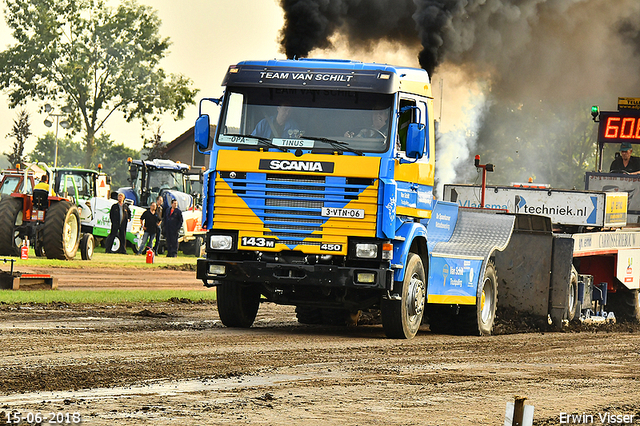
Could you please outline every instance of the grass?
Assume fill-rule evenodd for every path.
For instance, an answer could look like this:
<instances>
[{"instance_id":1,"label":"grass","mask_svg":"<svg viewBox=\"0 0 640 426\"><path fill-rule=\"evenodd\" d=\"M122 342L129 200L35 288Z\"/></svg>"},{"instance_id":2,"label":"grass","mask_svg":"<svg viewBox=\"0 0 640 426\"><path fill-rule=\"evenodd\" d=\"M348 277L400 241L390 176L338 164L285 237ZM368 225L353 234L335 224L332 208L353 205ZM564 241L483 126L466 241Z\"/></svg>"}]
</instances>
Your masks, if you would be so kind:
<instances>
[{"instance_id":1,"label":"grass","mask_svg":"<svg viewBox=\"0 0 640 426\"><path fill-rule=\"evenodd\" d=\"M217 292L210 290L115 290L40 290L24 291L0 290L0 304L40 304L57 303L80 304L122 304L138 302L155 302L168 301L175 298L196 301L213 301ZM164 255L156 256L154 264L146 264L146 255L136 256L129 249L127 255L117 254L106 254L103 247L96 247L92 260L86 261L82 260L79 251L74 259L68 261L36 257L34 251L30 249L28 259L23 260L19 257L0 257L0 270L10 272L11 263L2 259L15 259L13 270L25 270L25 267L50 268L69 268L73 269L100 268L161 269L165 268L178 269L194 269L194 277L195 273L196 256L179 253L177 258L169 258Z\"/></svg>"},{"instance_id":2,"label":"grass","mask_svg":"<svg viewBox=\"0 0 640 426\"><path fill-rule=\"evenodd\" d=\"M119 268L139 268L160 269L170 267L175 267L185 265L195 265L197 257L190 255L186 255L179 251L177 258L169 258L164 255L156 256L153 264L146 264L146 255L134 255L129 247L127 255L117 254L108 254L104 253L104 248L100 247L96 247L92 260L86 261L82 260L79 250L73 260L61 260L36 257L33 249L29 249L29 255L27 260L23 260L19 257L6 257L6 259L15 259L14 269L23 266L60 268L72 268L79 269L95 267L96 268L112 268L116 266ZM7 261L3 267L2 258L0 258L0 269L9 271L10 265Z\"/></svg>"},{"instance_id":3,"label":"grass","mask_svg":"<svg viewBox=\"0 0 640 426\"><path fill-rule=\"evenodd\" d=\"M197 301L216 301L216 294L215 290L119 290L42 290L24 291L0 290L0 304L45 304L54 303L77 304L106 304L110 305L140 302L165 302L173 299Z\"/></svg>"}]
</instances>

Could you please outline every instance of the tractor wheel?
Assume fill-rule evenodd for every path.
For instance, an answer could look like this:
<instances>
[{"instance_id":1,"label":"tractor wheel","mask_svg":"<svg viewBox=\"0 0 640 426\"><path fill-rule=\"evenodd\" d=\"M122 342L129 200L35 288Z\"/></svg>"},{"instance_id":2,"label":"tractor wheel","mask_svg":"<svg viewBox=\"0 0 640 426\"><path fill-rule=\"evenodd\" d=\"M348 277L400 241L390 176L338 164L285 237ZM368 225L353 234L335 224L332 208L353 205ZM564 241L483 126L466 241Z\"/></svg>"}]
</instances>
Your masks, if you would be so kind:
<instances>
[{"instance_id":1,"label":"tractor wheel","mask_svg":"<svg viewBox=\"0 0 640 426\"><path fill-rule=\"evenodd\" d=\"M578 311L578 305L579 301L578 294L578 273L574 266L572 265L571 275L568 290L567 310L566 315L566 319L570 321L574 320Z\"/></svg>"},{"instance_id":2,"label":"tractor wheel","mask_svg":"<svg viewBox=\"0 0 640 426\"><path fill-rule=\"evenodd\" d=\"M198 235L199 236L196 236L194 241L193 244L194 244L193 253L196 257L202 257L203 251L203 241L204 241L202 236Z\"/></svg>"},{"instance_id":3,"label":"tractor wheel","mask_svg":"<svg viewBox=\"0 0 640 426\"><path fill-rule=\"evenodd\" d=\"M13 256L20 256L20 252L23 240L19 233L18 228L23 224L22 205L22 199L10 197L5 197L0 202L0 255Z\"/></svg>"},{"instance_id":4,"label":"tractor wheel","mask_svg":"<svg viewBox=\"0 0 640 426\"><path fill-rule=\"evenodd\" d=\"M498 290L497 285L497 276L494 263L490 261L486 266L483 280L478 284L475 306L460 306L458 331L465 334L480 335L491 335L495 320Z\"/></svg>"},{"instance_id":5,"label":"tractor wheel","mask_svg":"<svg viewBox=\"0 0 640 426\"><path fill-rule=\"evenodd\" d=\"M247 285L240 283L234 282L232 283L226 283L217 287L217 305L220 318L223 324L228 327L247 328L253 324L259 307L260 299L261 294L254 285Z\"/></svg>"},{"instance_id":6,"label":"tractor wheel","mask_svg":"<svg viewBox=\"0 0 640 426\"><path fill-rule=\"evenodd\" d=\"M381 315L384 332L388 338L396 338L411 339L416 335L422 321L425 306L426 282L424 267L421 258L415 253L408 254L405 276L400 288L401 300L391 300L383 299L381 306Z\"/></svg>"},{"instance_id":7,"label":"tractor wheel","mask_svg":"<svg viewBox=\"0 0 640 426\"><path fill-rule=\"evenodd\" d=\"M35 243L34 241L34 251L36 256L39 257L43 257L47 254L45 254L43 245L42 241L38 242L37 240Z\"/></svg>"},{"instance_id":8,"label":"tractor wheel","mask_svg":"<svg viewBox=\"0 0 640 426\"><path fill-rule=\"evenodd\" d=\"M91 260L93 255L95 246L95 242L94 238L92 234L85 233L82 237L79 248L80 248L82 260Z\"/></svg>"},{"instance_id":9,"label":"tractor wheel","mask_svg":"<svg viewBox=\"0 0 640 426\"><path fill-rule=\"evenodd\" d=\"M74 258L79 246L80 228L80 221L77 207L66 201L60 201L51 204L47 212L45 217L43 241L44 249L48 259L53 259L69 260Z\"/></svg>"},{"instance_id":10,"label":"tractor wheel","mask_svg":"<svg viewBox=\"0 0 640 426\"><path fill-rule=\"evenodd\" d=\"M640 322L640 290L636 289L631 290L624 288L620 288L614 293L609 293L606 307L608 311L612 311L615 315L617 319L621 321Z\"/></svg>"}]
</instances>

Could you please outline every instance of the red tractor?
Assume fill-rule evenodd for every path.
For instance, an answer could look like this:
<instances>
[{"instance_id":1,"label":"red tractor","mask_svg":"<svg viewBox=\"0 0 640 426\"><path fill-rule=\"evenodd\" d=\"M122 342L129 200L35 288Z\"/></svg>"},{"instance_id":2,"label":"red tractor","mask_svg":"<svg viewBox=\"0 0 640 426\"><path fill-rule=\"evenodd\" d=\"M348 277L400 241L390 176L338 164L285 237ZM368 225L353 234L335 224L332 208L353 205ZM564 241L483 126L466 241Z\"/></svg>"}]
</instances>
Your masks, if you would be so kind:
<instances>
[{"instance_id":1,"label":"red tractor","mask_svg":"<svg viewBox=\"0 0 640 426\"><path fill-rule=\"evenodd\" d=\"M36 254L40 256L44 255L48 258L66 260L74 258L79 246L81 225L79 212L77 206L69 198L53 195L53 191L34 190L32 194L28 193L26 187L20 192L11 193L9 197L3 197L0 203L0 255L19 256L21 248L26 238L33 244ZM24 172L26 182L29 171L28 167Z\"/></svg>"}]
</instances>

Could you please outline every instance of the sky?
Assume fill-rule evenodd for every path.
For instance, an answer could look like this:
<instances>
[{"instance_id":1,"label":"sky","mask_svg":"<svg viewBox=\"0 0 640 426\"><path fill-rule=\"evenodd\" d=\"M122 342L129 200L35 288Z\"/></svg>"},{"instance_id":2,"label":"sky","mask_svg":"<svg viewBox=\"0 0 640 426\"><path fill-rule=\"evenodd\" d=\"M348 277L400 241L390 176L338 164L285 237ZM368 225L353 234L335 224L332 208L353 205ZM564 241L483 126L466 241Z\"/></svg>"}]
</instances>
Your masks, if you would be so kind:
<instances>
[{"instance_id":1,"label":"sky","mask_svg":"<svg viewBox=\"0 0 640 426\"><path fill-rule=\"evenodd\" d=\"M276 0L182 0L139 0L140 4L152 5L162 22L160 29L161 36L170 38L172 43L167 56L160 64L169 73L185 75L193 81L193 87L201 90L196 96L197 101L203 97L219 97L222 93L221 83L229 65L247 59L283 58L285 54L279 53L279 31L283 24L283 12ZM121 117L114 116L107 121L105 129L116 143L122 143L131 148L139 150L142 146L142 129L139 122L126 123ZM193 126L198 113L197 106L187 108L184 120L176 121L168 114L161 123L162 141L169 142ZM18 109L9 109L6 93L1 93L0 98L0 154L10 150L15 139L7 137L16 118ZM47 115L37 112L44 103L29 102L26 107L30 115L32 135L27 141L25 152L31 151L35 146L37 139L49 131L55 131L55 125L48 129L43 123ZM4 20L4 1L0 13L0 48L3 50L15 43ZM64 137L64 129L59 127L59 137Z\"/></svg>"}]
</instances>

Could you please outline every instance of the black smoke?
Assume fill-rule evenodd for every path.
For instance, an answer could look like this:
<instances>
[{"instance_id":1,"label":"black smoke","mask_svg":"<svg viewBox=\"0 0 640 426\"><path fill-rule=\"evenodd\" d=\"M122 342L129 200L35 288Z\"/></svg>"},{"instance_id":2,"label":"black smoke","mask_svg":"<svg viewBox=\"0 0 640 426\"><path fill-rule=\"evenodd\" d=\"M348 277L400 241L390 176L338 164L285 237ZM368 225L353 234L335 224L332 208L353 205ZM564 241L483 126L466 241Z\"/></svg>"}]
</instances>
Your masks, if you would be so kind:
<instances>
[{"instance_id":1,"label":"black smoke","mask_svg":"<svg viewBox=\"0 0 640 426\"><path fill-rule=\"evenodd\" d=\"M285 12L285 24L281 31L281 46L288 58L305 57L315 48L326 49L333 47L329 38L336 33L344 34L351 45L366 48L384 39L406 45L417 46L419 40L417 36L416 25L412 17L415 7L412 0L281 0L281 6Z\"/></svg>"},{"instance_id":2,"label":"black smoke","mask_svg":"<svg viewBox=\"0 0 640 426\"><path fill-rule=\"evenodd\" d=\"M443 78L445 85L444 104L453 100L447 98L446 83L454 80L447 73L451 70L464 75L461 81L477 81L482 89L483 106L474 105L475 113L482 109L482 118L472 120L478 126L466 132L465 143L471 157L477 150L504 158L486 158L491 162L500 162L521 171L519 176L513 176L512 181L524 180L531 175L556 185L549 173L560 168L549 161L573 161L570 144L578 131L567 126L576 120L589 120L589 105L600 105L602 110L616 109L617 97L640 97L640 0L283 0L279 0L286 20L280 34L281 47L288 57L306 57L316 49L331 51L334 37L339 36L353 52L365 52L382 41L388 41L415 55L420 65L434 78ZM580 131L588 137L595 125ZM541 146L547 151L545 157L539 156ZM553 154L557 152L567 152L567 157ZM466 158L459 163L467 167Z\"/></svg>"}]
</instances>

